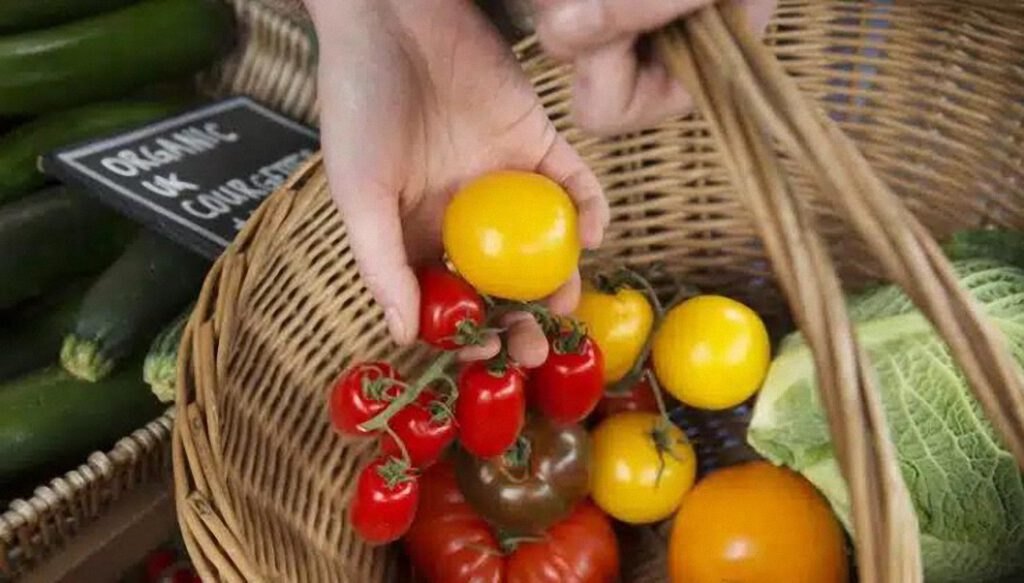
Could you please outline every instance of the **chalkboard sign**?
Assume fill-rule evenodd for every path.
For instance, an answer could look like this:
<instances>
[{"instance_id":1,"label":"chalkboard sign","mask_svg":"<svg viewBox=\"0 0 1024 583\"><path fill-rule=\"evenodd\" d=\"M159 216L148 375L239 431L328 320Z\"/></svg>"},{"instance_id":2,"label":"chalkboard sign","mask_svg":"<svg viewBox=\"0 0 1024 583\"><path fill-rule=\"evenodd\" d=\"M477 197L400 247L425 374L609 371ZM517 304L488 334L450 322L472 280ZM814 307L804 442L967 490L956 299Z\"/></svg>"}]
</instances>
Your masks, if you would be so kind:
<instances>
[{"instance_id":1,"label":"chalkboard sign","mask_svg":"<svg viewBox=\"0 0 1024 583\"><path fill-rule=\"evenodd\" d=\"M316 132L244 97L236 97L208 105L131 131L64 148L43 157L43 170L69 184L81 186L121 212L212 259L220 255L265 197L281 185L296 168L318 149L318 136Z\"/></svg>"}]
</instances>

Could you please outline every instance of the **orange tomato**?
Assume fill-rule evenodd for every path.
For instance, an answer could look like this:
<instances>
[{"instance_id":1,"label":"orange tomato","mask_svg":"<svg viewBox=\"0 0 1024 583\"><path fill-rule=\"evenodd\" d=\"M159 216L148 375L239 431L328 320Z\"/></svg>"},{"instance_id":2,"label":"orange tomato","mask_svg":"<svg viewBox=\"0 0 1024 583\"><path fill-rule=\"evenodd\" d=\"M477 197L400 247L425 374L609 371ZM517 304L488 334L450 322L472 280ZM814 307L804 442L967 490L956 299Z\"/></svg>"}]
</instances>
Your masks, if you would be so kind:
<instances>
[{"instance_id":1,"label":"orange tomato","mask_svg":"<svg viewBox=\"0 0 1024 583\"><path fill-rule=\"evenodd\" d=\"M842 530L827 503L808 481L792 471L758 461L716 471L701 481L686 495L676 516L670 540L670 574L673 583L847 583L848 567Z\"/></svg>"}]
</instances>

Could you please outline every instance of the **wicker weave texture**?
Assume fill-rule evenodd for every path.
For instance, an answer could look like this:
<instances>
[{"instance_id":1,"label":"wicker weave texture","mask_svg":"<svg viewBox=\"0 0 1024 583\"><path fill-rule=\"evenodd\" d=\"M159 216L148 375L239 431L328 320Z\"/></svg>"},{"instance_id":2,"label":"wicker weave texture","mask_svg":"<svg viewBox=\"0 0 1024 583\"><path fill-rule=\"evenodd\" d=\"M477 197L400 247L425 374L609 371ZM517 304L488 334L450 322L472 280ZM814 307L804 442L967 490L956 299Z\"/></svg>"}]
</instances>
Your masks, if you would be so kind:
<instances>
[{"instance_id":1,"label":"wicker weave texture","mask_svg":"<svg viewBox=\"0 0 1024 583\"><path fill-rule=\"evenodd\" d=\"M32 567L55 553L86 525L104 513L106 509L139 485L167 478L170 465L169 446L174 414L172 410L161 417L120 440L110 452L95 452L80 466L35 489L31 498L14 500L6 511L0 514L0 580L14 579L31 571Z\"/></svg>"},{"instance_id":2,"label":"wicker weave texture","mask_svg":"<svg viewBox=\"0 0 1024 583\"><path fill-rule=\"evenodd\" d=\"M721 130L724 122L693 115L639 133L611 138L588 137L573 126L570 114L571 70L548 60L532 41L518 47L521 60L558 129L574 143L603 182L614 216L602 249L586 259L589 264L613 259L645 271L659 264L663 287L678 279L736 296L769 313L787 312L784 297L804 300L795 315L819 341L816 350L840 372L824 383L858 404L852 419L867 426L832 428L850 449L847 465L864 475L854 491L884 493L863 515L880 517L878 526L860 538L865 581L912 581L916 551L908 513L871 385L857 375L865 364L852 342L843 312L835 308L841 284L857 288L869 278L888 278L912 286L958 343L958 356L981 365L971 377L998 399L1020 379L1006 378L1000 351L954 289L942 287L943 263L931 255L933 240L965 226L996 225L1024 228L1022 141L1024 137L1024 14L1016 3L967 3L937 0L859 2L782 0L767 41L789 77L832 119L815 130L847 160L859 160L841 135L830 131L833 121L850 136L874 172L858 165L858 178L879 176L888 187L860 195L847 180L836 190L857 200L839 205L820 166L807 163L808 152L782 143L753 141L752 150L722 148L739 134ZM234 581L408 581L397 550L365 547L346 524L345 511L357 469L370 454L370 445L340 438L329 427L324 408L327 384L354 359L387 357L411 367L419 353L394 351L381 315L359 278L340 216L331 204L321 163L315 158L263 206L211 273L188 329L181 357L174 462L180 519L192 557L206 579ZM755 155L785 179L786 188L765 201L737 195L735 165L740 155ZM292 60L311 75L312 61L295 53L271 63L237 62L238 79L266 76L266 87L280 87L270 72L281 66L312 93L313 82L281 62ZM891 238L874 239L849 215L852 210L873 211L877 201L897 219L904 216L894 193L915 218L882 228ZM700 73L715 103L732 102L713 92L736 81L728 73L709 77L705 67ZM779 232L779 225L797 226L812 233L805 241ZM654 581L659 569L639 564L637 580ZM938 276L934 283L909 281L924 269ZM313 115L315 104L294 102L298 116ZM767 83L762 78L738 99L744 103ZM1013 435L1015 404L1003 429ZM814 329L816 315L833 326ZM801 274L815 278L810 286L801 286ZM760 119L741 108L739 119Z\"/></svg>"}]
</instances>

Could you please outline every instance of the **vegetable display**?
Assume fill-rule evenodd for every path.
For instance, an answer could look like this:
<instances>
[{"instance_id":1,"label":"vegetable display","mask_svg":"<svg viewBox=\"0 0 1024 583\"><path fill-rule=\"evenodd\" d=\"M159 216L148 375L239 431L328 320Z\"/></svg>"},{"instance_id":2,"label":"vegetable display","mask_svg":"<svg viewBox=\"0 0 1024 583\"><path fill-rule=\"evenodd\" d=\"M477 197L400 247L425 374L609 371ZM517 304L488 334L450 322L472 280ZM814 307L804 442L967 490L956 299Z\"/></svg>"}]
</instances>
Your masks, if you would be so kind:
<instances>
[{"instance_id":1,"label":"vegetable display","mask_svg":"<svg viewBox=\"0 0 1024 583\"><path fill-rule=\"evenodd\" d=\"M550 527L539 537L511 537L500 534L473 510L465 500L457 485L453 468L448 462L433 466L421 479L421 497L416 519L404 539L404 546L416 570L430 583L451 583L474 582L501 583L553 582L570 583L610 583L618 578L620 558L615 534L607 517L587 501L580 504L564 519Z\"/></svg>"},{"instance_id":2,"label":"vegetable display","mask_svg":"<svg viewBox=\"0 0 1024 583\"><path fill-rule=\"evenodd\" d=\"M80 276L93 274L102 269L119 254L136 229L129 222L80 193L60 187L55 187L0 207L0 309L9 308L54 289Z\"/></svg>"},{"instance_id":3,"label":"vegetable display","mask_svg":"<svg viewBox=\"0 0 1024 583\"><path fill-rule=\"evenodd\" d=\"M0 7L0 33L5 33L28 30L64 22L96 14L123 6L137 0L5 0Z\"/></svg>"},{"instance_id":4,"label":"vegetable display","mask_svg":"<svg viewBox=\"0 0 1024 583\"><path fill-rule=\"evenodd\" d=\"M144 0L116 10L48 28L33 30L0 38L0 115L36 114L125 94L151 83L193 73L208 64L227 47L227 41L232 38L230 15L224 3L203 0ZM183 43L182 34L187 34L188 41Z\"/></svg>"},{"instance_id":5,"label":"vegetable display","mask_svg":"<svg viewBox=\"0 0 1024 583\"><path fill-rule=\"evenodd\" d=\"M94 382L109 375L119 361L147 345L166 323L177 315L181 309L196 297L209 266L206 259L153 232L143 231L99 278L87 293L80 306L77 316L63 342L60 355L62 367L78 378Z\"/></svg>"},{"instance_id":6,"label":"vegetable display","mask_svg":"<svg viewBox=\"0 0 1024 583\"><path fill-rule=\"evenodd\" d=\"M446 211L442 232L447 262L420 268L420 342L440 352L415 375L382 361L351 362L329 389L328 410L334 428L348 439L376 439L378 455L362 469L348 513L351 526L370 545L402 540L418 572L430 583L559 581L609 583L618 579L618 547L610 520L641 526L671 519L682 507L697 479L698 457L685 432L671 421L660 383L687 406L716 410L729 409L747 400L760 388L771 350L763 321L742 303L721 296L699 295L683 285L666 308L646 278L626 268L599 270L585 286L581 302L571 316L552 315L540 300L563 285L577 268L576 217L568 195L548 179L524 172L495 172L472 181L455 195ZM511 359L503 326L511 313L527 313L536 320L550 344L546 359L534 368L525 368ZM498 354L490 359L456 364L456 352L488 343L495 334L501 342ZM729 567L724 563L700 572L724 577ZM754 577L744 583L776 583L776 579ZM777 494L767 487L756 495L769 498ZM797 476L803 490L814 490Z\"/></svg>"},{"instance_id":7,"label":"vegetable display","mask_svg":"<svg viewBox=\"0 0 1024 583\"><path fill-rule=\"evenodd\" d=\"M36 314L26 314L8 323L0 328L0 382L16 377L52 363L58 351L65 331L72 321L86 289L86 281L73 283L64 289L38 300L43 306L43 312Z\"/></svg>"},{"instance_id":8,"label":"vegetable display","mask_svg":"<svg viewBox=\"0 0 1024 583\"><path fill-rule=\"evenodd\" d=\"M111 446L115 441L157 416L162 409L159 403L146 388L141 377L141 362L123 366L118 373L96 384L77 380L58 367L46 368L0 385L0 470L0 485L12 483L40 470L49 469L54 465L78 461L84 455L98 448Z\"/></svg>"},{"instance_id":9,"label":"vegetable display","mask_svg":"<svg viewBox=\"0 0 1024 583\"><path fill-rule=\"evenodd\" d=\"M37 167L37 161L40 156L62 146L73 144L92 137L132 127L170 115L180 108L180 104L172 102L124 100L86 105L64 111L52 113L18 126L0 138L0 204L22 197L45 185L46 179Z\"/></svg>"},{"instance_id":10,"label":"vegetable display","mask_svg":"<svg viewBox=\"0 0 1024 583\"><path fill-rule=\"evenodd\" d=\"M929 583L984 582L1024 573L1024 528L1020 527L1024 498L1024 476L985 417L947 347L928 321L896 286L882 286L850 299L849 308L859 340L875 371L889 427L902 472L918 516L924 572ZM824 493L847 528L851 526L848 490L839 470L818 396L812 358L799 334L785 339L769 372L755 410L747 438L763 456L801 472ZM1005 338L1017 362L1024 363L1024 271L996 260L974 259L953 262L958 280Z\"/></svg>"}]
</instances>

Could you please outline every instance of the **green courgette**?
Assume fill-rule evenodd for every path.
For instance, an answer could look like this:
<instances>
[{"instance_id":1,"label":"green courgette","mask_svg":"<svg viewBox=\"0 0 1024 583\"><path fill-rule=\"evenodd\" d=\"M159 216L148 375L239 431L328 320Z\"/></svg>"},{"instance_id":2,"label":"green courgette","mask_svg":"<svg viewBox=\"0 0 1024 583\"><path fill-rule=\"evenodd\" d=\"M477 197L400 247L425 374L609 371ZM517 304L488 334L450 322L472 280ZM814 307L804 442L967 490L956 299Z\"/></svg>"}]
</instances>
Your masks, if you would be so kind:
<instances>
[{"instance_id":1,"label":"green courgette","mask_svg":"<svg viewBox=\"0 0 1024 583\"><path fill-rule=\"evenodd\" d=\"M131 239L136 229L131 222L82 194L62 187L54 187L0 207L0 309L8 308L28 299L40 296L74 277L98 272L115 259Z\"/></svg>"},{"instance_id":2,"label":"green courgette","mask_svg":"<svg viewBox=\"0 0 1024 583\"><path fill-rule=\"evenodd\" d=\"M69 21L121 7L136 0L1 0L0 5L0 33L6 34L30 30Z\"/></svg>"},{"instance_id":3,"label":"green courgette","mask_svg":"<svg viewBox=\"0 0 1024 583\"><path fill-rule=\"evenodd\" d=\"M175 401L177 374L177 364L179 348L184 330L192 310L191 305L172 322L163 329L153 342L145 359L143 369L143 378L160 401L167 403Z\"/></svg>"},{"instance_id":4,"label":"green courgette","mask_svg":"<svg viewBox=\"0 0 1024 583\"><path fill-rule=\"evenodd\" d=\"M61 350L61 365L79 379L95 381L107 377L121 359L144 348L144 344L150 342L163 326L197 295L210 264L206 259L155 233L144 231L98 279L86 293L70 332L64 339Z\"/></svg>"},{"instance_id":5,"label":"green courgette","mask_svg":"<svg viewBox=\"0 0 1024 583\"><path fill-rule=\"evenodd\" d=\"M41 30L0 38L0 115L42 112L120 95L154 82L195 72L209 65L229 44L233 33L229 12L224 3L216 0L146 0L112 12Z\"/></svg>"},{"instance_id":6,"label":"green courgette","mask_svg":"<svg viewBox=\"0 0 1024 583\"><path fill-rule=\"evenodd\" d=\"M944 246L944 250L951 260L956 260L980 258L997 259L1024 269L1024 232L1000 229L976 229L957 232Z\"/></svg>"},{"instance_id":7,"label":"green courgette","mask_svg":"<svg viewBox=\"0 0 1024 583\"><path fill-rule=\"evenodd\" d=\"M0 329L0 382L4 381L47 365L56 364L57 357L63 337L72 322L88 284L84 281L74 283L66 288L48 295L34 305L27 306L24 311L35 312L28 316L15 318Z\"/></svg>"},{"instance_id":8,"label":"green courgette","mask_svg":"<svg viewBox=\"0 0 1024 583\"><path fill-rule=\"evenodd\" d=\"M13 200L43 186L46 180L45 176L39 171L37 161L40 156L59 147L143 124L172 114L180 108L178 103L151 101L117 101L87 105L46 115L15 128L0 138L0 204Z\"/></svg>"},{"instance_id":9,"label":"green courgette","mask_svg":"<svg viewBox=\"0 0 1024 583\"><path fill-rule=\"evenodd\" d=\"M90 383L77 380L56 365L0 385L0 486L14 483L41 468L81 461L90 452L111 447L116 440L155 418L164 407L153 396L141 380L141 363L135 363L100 383Z\"/></svg>"}]
</instances>

